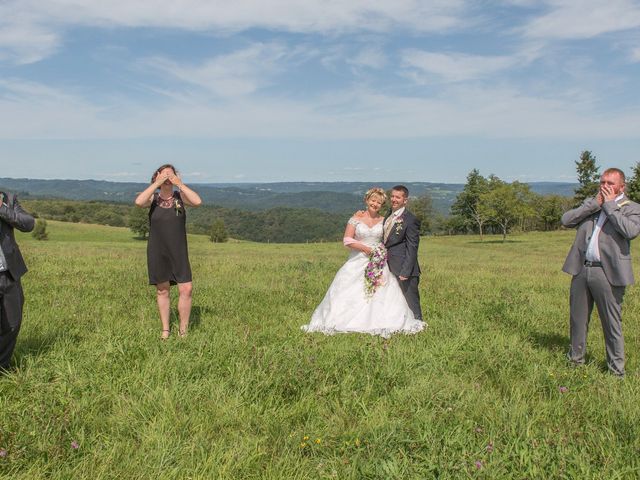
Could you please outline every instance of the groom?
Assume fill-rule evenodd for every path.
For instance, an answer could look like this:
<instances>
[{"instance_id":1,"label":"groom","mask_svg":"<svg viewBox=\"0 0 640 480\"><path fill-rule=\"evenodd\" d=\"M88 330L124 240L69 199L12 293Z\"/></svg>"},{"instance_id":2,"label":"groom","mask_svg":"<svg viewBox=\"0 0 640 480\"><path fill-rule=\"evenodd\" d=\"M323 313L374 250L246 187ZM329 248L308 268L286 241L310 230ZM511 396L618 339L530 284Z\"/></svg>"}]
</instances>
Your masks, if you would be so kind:
<instances>
[{"instance_id":1,"label":"groom","mask_svg":"<svg viewBox=\"0 0 640 480\"><path fill-rule=\"evenodd\" d=\"M388 253L388 258L387 262L390 270L399 280L399 284L408 304L416 319L422 319L418 286L421 271L417 259L420 237L419 238L420 222L406 207L409 195L408 189L403 185L397 185L392 188L390 200L392 210L384 221L384 230L383 241Z\"/></svg>"}]
</instances>

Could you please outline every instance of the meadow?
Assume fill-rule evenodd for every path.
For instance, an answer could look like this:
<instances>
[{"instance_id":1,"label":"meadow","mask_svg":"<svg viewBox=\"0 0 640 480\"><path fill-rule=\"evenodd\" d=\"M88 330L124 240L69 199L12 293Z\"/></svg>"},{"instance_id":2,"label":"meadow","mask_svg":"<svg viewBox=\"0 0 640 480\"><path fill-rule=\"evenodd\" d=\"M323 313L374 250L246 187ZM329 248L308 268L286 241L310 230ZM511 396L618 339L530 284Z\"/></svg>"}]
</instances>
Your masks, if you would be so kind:
<instances>
[{"instance_id":1,"label":"meadow","mask_svg":"<svg viewBox=\"0 0 640 480\"><path fill-rule=\"evenodd\" d=\"M592 319L587 366L572 370L563 358L568 346L568 292L570 277L559 270L575 233L568 231L513 236L504 244L493 237L423 237L420 250L422 303L429 329L416 336L395 336L388 340L364 335L311 335L300 332L348 253L341 244L262 244L243 242L212 244L205 236L189 236L194 279L194 310L188 338L178 338L174 313L172 338L161 342L153 287L147 286L145 244L123 228L50 222L48 241L37 241L22 233L18 239L31 271L24 278L26 309L15 357L16 370L0 378L0 477L15 479L188 479L376 479L483 478L623 479L640 477L640 359L639 338L640 288L628 288L623 313L627 353L627 378L622 382L606 374L602 334L597 315ZM640 276L639 247L635 243L635 271Z\"/></svg>"}]
</instances>

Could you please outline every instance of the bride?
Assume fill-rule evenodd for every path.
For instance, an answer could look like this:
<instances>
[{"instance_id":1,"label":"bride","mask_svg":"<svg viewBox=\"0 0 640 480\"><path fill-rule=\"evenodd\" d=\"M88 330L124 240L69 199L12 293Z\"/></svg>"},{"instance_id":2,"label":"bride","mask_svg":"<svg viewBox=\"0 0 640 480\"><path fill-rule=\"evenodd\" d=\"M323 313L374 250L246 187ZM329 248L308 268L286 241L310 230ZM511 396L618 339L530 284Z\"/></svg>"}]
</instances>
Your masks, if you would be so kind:
<instances>
[{"instance_id":1,"label":"bride","mask_svg":"<svg viewBox=\"0 0 640 480\"><path fill-rule=\"evenodd\" d=\"M360 332L387 337L396 332L414 334L422 330L427 324L415 318L406 301L395 276L391 274L385 261L382 273L382 282L368 295L365 279L365 270L370 260L370 254L376 246L382 243L384 217L378 214L386 199L386 194L382 188L373 188L367 191L364 199L367 209L363 216L350 218L345 230L344 243L351 250L348 260L338 271L323 300L314 312L310 323L301 327L305 332L321 332L327 334L343 332Z\"/></svg>"}]
</instances>

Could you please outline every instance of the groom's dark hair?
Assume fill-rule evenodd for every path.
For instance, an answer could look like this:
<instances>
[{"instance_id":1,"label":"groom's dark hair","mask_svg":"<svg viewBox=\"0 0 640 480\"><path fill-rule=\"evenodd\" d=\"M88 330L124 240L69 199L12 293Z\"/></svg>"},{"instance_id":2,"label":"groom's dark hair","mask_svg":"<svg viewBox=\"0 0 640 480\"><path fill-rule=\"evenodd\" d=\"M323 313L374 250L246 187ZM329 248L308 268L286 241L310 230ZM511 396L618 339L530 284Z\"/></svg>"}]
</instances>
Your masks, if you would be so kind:
<instances>
[{"instance_id":1,"label":"groom's dark hair","mask_svg":"<svg viewBox=\"0 0 640 480\"><path fill-rule=\"evenodd\" d=\"M409 196L409 191L407 187L403 185L397 185L392 187L392 190L400 191L404 193L405 198L408 198Z\"/></svg>"}]
</instances>

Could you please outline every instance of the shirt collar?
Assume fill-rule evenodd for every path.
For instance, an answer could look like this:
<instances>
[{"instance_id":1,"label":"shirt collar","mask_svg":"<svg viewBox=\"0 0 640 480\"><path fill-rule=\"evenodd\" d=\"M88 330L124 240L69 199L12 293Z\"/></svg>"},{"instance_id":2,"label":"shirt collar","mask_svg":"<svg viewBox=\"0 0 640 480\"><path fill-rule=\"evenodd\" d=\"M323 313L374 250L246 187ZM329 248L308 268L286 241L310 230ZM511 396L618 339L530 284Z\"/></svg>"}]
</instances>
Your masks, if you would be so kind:
<instances>
[{"instance_id":1,"label":"shirt collar","mask_svg":"<svg viewBox=\"0 0 640 480\"><path fill-rule=\"evenodd\" d=\"M403 214L405 210L405 207L401 207L401 208L397 210L394 212L392 212L392 216L396 218Z\"/></svg>"}]
</instances>

